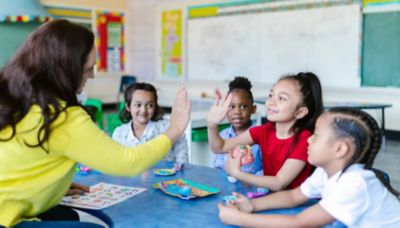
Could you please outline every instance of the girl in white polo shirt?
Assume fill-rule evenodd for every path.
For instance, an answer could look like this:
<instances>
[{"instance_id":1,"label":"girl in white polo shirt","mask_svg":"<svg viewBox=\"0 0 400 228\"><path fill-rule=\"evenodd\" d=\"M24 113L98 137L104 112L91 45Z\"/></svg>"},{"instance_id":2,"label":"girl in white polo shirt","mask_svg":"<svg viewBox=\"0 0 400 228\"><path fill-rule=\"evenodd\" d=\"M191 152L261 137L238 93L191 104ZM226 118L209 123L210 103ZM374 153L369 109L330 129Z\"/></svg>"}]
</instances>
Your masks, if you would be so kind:
<instances>
[{"instance_id":1,"label":"girl in white polo shirt","mask_svg":"<svg viewBox=\"0 0 400 228\"><path fill-rule=\"evenodd\" d=\"M144 143L156 137L164 132L169 126L169 122L167 119L163 119L163 112L158 103L158 97L156 88L148 83L140 82L129 86L125 91L124 96L126 105L122 111L120 116L124 124L115 129L112 136L113 139L123 145L130 147L136 146ZM180 169L181 165L188 162L188 143L184 134L173 144L172 149L165 158L165 160L174 162L178 164Z\"/></svg>"},{"instance_id":2,"label":"girl in white polo shirt","mask_svg":"<svg viewBox=\"0 0 400 228\"><path fill-rule=\"evenodd\" d=\"M318 118L313 136L308 139L309 162L318 167L315 171L300 187L288 191L278 192L262 198L251 200L240 194L233 193L237 200L227 205L218 205L220 218L224 223L242 226L283 227L323 226L338 220L350 227L400 227L400 209L399 192L392 188L382 172L371 168L381 145L381 132L377 123L370 115L362 111L348 108L335 108L326 112ZM276 208L285 208L294 207L305 202L312 198L322 198L318 203L308 208L296 216L281 215L250 214L252 212Z\"/></svg>"}]
</instances>

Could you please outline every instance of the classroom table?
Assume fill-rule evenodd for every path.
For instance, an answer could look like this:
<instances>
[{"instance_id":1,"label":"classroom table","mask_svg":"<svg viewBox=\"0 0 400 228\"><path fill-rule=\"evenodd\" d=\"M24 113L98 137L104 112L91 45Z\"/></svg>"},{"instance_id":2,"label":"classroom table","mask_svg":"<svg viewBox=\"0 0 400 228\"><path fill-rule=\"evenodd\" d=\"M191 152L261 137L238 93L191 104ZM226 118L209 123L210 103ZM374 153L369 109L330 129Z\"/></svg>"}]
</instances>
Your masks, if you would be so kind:
<instances>
[{"instance_id":1,"label":"classroom table","mask_svg":"<svg viewBox=\"0 0 400 228\"><path fill-rule=\"evenodd\" d=\"M218 215L217 204L220 200L222 196L230 194L233 191L239 191L246 188L240 184L232 184L227 181L224 171L201 166L187 164L184 169L173 176L157 176L151 171L156 167L160 168L171 167L173 164L166 162L161 162L154 167L144 172L137 177L118 177L101 174L92 174L85 176L75 176L75 182L91 185L101 182L137 187L146 187L146 191L127 200L103 210L113 220L115 227L132 227L133 225L139 227L176 227L180 226L187 227L224 227L224 224L219 220ZM184 178L198 183L217 188L222 191L218 194L192 200L185 200L171 196L165 194L159 190L152 187L153 183L180 178Z\"/></svg>"},{"instance_id":2,"label":"classroom table","mask_svg":"<svg viewBox=\"0 0 400 228\"><path fill-rule=\"evenodd\" d=\"M109 216L113 221L115 227L202 227L229 227L221 222L218 216L217 202L221 202L223 196L229 195L234 191L245 193L249 191L253 191L254 187L240 183L233 184L228 182L224 171L217 169L202 166L187 164L183 170L172 176L157 176L152 172L154 168L164 168L173 166L168 162L160 162L154 167L144 172L140 175L136 177L118 177L97 173L85 175L76 175L74 181L81 184L92 185L102 182L134 187L143 187L148 189L146 191L117 204L104 209L103 212ZM186 200L167 195L159 190L152 187L153 183L181 178L220 189L220 193L201 198ZM302 206L296 208L273 210L262 213L296 214L310 206L311 202Z\"/></svg>"}]
</instances>

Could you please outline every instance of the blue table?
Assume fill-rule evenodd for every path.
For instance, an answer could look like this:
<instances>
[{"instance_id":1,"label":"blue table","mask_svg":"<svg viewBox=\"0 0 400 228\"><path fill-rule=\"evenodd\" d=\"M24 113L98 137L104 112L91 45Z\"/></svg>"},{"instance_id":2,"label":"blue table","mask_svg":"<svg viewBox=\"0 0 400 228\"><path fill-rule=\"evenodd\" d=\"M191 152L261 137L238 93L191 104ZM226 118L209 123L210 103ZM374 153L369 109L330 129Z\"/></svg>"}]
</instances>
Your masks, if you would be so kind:
<instances>
[{"instance_id":1,"label":"blue table","mask_svg":"<svg viewBox=\"0 0 400 228\"><path fill-rule=\"evenodd\" d=\"M97 183L102 182L135 187L146 187L147 191L103 210L113 221L115 227L203 227L228 227L219 220L218 213L217 204L223 196L228 195L235 191L243 193L254 190L252 187L238 183L233 185L227 181L225 172L221 170L212 168L194 165L186 165L184 171L180 172L173 176L163 177L155 176L152 171L155 167L161 168L172 167L170 163L162 162L150 169L146 171L137 177L117 177L100 174L90 174L86 176L76 175L75 182L88 185L93 185ZM185 200L167 195L157 189L152 188L153 183L174 179L183 178L208 186L218 188L222 191L218 194L192 200ZM297 214L308 206L306 206L290 209L274 210L267 213L272 213Z\"/></svg>"}]
</instances>

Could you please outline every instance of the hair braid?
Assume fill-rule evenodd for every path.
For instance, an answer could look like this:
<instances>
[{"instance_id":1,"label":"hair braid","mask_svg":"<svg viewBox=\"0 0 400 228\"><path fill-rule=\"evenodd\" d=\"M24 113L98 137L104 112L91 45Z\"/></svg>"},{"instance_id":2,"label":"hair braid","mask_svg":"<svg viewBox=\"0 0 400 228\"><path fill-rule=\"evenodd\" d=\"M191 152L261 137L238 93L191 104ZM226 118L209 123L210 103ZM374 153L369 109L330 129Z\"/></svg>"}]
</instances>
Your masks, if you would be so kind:
<instances>
[{"instance_id":1,"label":"hair braid","mask_svg":"<svg viewBox=\"0 0 400 228\"><path fill-rule=\"evenodd\" d=\"M400 193L391 186L387 175L382 171L375 169L372 167L377 154L380 149L382 141L382 133L376 120L366 112L360 110L349 108L333 108L328 111L332 113L339 114L334 119L333 125L338 137L348 137L353 138L356 149L352 157L343 170L343 174L347 169L347 168L353 164L358 163L365 164L364 168L373 171L382 184L393 194L397 197L399 197Z\"/></svg>"}]
</instances>

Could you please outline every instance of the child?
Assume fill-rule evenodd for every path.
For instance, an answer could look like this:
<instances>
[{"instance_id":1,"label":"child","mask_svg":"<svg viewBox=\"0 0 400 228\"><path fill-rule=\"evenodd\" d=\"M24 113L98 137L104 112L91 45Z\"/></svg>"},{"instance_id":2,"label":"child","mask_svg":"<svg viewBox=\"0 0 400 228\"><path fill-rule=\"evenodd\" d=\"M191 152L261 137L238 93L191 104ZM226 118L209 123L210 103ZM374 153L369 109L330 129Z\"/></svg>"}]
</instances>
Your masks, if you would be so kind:
<instances>
[{"instance_id":1,"label":"child","mask_svg":"<svg viewBox=\"0 0 400 228\"><path fill-rule=\"evenodd\" d=\"M312 73L300 73L296 75L289 75L280 79L273 87L266 102L267 116L269 122L264 125L251 128L236 137L224 140L218 135L217 125L223 120L229 108L232 98L232 94L229 94L225 101L220 104L218 98L208 115L208 131L210 144L213 151L228 151L237 145L250 144L260 144L262 155L264 176L258 176L242 172L239 167L241 158L232 159L230 155L226 167L227 172L235 178L253 185L268 188L273 191L297 187L310 175L311 167L307 162L307 140L313 130L314 125L317 118L322 111L322 100L321 87L318 77Z\"/></svg>"},{"instance_id":2,"label":"child","mask_svg":"<svg viewBox=\"0 0 400 228\"><path fill-rule=\"evenodd\" d=\"M314 135L309 138L309 162L318 167L312 175L298 188L291 190L277 193L261 198L250 201L242 195L235 193L237 200L228 207L219 204L220 217L223 222L242 226L253 226L274 227L278 226L293 227L319 227L337 220L350 227L400 227L400 210L399 193L391 187L383 173L372 168L373 163L381 144L381 132L377 123L372 117L365 112L348 108L334 108L320 116L317 122ZM317 205L312 206L296 216L274 215L253 215L248 213L268 209L294 207L307 201L311 198L322 198Z\"/></svg>"},{"instance_id":3,"label":"child","mask_svg":"<svg viewBox=\"0 0 400 228\"><path fill-rule=\"evenodd\" d=\"M220 135L223 139L235 137L245 131L250 127L253 126L251 119L251 115L255 113L257 108L254 104L253 96L251 90L252 85L248 79L244 77L235 77L235 79L229 83L229 94L232 94L232 100L227 113L227 118L231 125L230 127L220 132ZM254 174L261 172L262 170L261 154L260 149L258 145L254 145L251 147L251 151L254 161L248 164L241 166L241 171ZM227 152L215 152L216 156L214 160L214 167L223 169L228 157ZM235 178L227 176L230 182L236 182Z\"/></svg>"},{"instance_id":4,"label":"child","mask_svg":"<svg viewBox=\"0 0 400 228\"><path fill-rule=\"evenodd\" d=\"M161 134L163 132L168 128L169 124L167 120L162 119L163 115L162 110L158 104L158 98L156 89L153 85L146 83L136 83L126 88L124 96L126 105L121 114L121 119L125 124L115 129L113 133L112 138L118 142L126 146L132 147L150 140ZM180 165L188 162L188 148L187 141L184 134L173 146L170 152L165 159L168 161L173 161Z\"/></svg>"}]
</instances>

